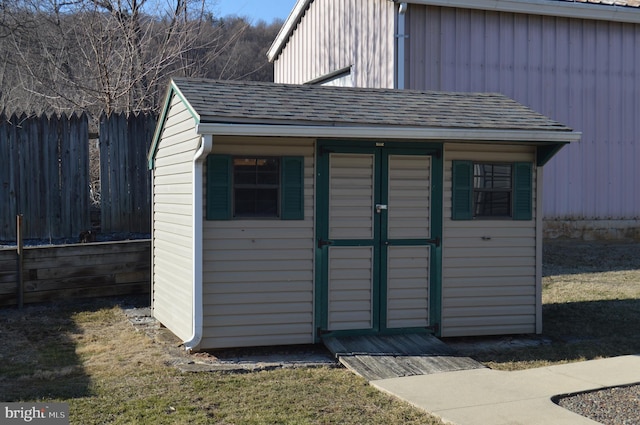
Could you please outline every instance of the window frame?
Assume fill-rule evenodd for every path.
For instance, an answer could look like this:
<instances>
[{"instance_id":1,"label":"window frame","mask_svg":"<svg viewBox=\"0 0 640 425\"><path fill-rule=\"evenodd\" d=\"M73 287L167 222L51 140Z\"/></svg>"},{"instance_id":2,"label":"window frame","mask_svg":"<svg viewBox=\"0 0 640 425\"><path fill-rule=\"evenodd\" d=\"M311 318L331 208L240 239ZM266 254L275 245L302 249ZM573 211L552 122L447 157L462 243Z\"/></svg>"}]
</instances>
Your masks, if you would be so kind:
<instances>
[{"instance_id":1,"label":"window frame","mask_svg":"<svg viewBox=\"0 0 640 425\"><path fill-rule=\"evenodd\" d=\"M280 219L281 213L281 200L282 184L281 157L275 156L264 156L254 155L250 156L240 155L235 155L231 157L232 166L231 187L231 218L235 220L250 219L263 219L267 220ZM238 198L236 191L240 189L265 190L276 190L275 209L275 214L254 214L256 215L246 214L238 215ZM237 170L236 160L255 160L256 162L262 160L275 160L277 168L275 174L277 177L277 183L237 183ZM257 175L260 171L254 167L254 173Z\"/></svg>"},{"instance_id":2,"label":"window frame","mask_svg":"<svg viewBox=\"0 0 640 425\"><path fill-rule=\"evenodd\" d=\"M206 187L205 204L206 220L304 220L304 175L305 169L303 156L245 155L209 154L206 161ZM278 216L266 217L234 217L235 208L234 189L234 171L233 158L279 158L279 166Z\"/></svg>"},{"instance_id":3,"label":"window frame","mask_svg":"<svg viewBox=\"0 0 640 425\"><path fill-rule=\"evenodd\" d=\"M510 162L500 162L478 161L474 161L473 163L472 201L473 203L473 219L480 220L491 220L504 219L506 220L513 219L513 211L514 207L513 202L514 187L513 174L514 165ZM509 185L508 189L496 188L495 186L490 188L480 188L476 187L476 179L482 177L476 174L476 167L478 166L505 167L509 167ZM477 215L478 205L477 195L483 193L489 193L492 195L498 193L508 193L508 214L487 214ZM492 171L491 179L493 184L495 181L495 173ZM494 205L492 204L490 209L494 210Z\"/></svg>"},{"instance_id":4,"label":"window frame","mask_svg":"<svg viewBox=\"0 0 640 425\"><path fill-rule=\"evenodd\" d=\"M451 220L533 220L533 162L486 161L454 160L452 164L452 191ZM511 192L511 216L474 216L475 211L474 182L474 164L511 164L512 175Z\"/></svg>"}]
</instances>

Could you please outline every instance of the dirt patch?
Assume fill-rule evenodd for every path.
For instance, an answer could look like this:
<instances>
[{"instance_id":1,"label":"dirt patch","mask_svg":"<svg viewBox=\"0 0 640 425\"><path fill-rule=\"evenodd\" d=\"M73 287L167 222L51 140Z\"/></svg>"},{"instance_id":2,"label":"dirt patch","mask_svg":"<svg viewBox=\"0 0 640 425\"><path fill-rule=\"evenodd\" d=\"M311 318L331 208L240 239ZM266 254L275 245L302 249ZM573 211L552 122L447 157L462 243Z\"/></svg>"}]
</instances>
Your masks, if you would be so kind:
<instances>
[{"instance_id":1,"label":"dirt patch","mask_svg":"<svg viewBox=\"0 0 640 425\"><path fill-rule=\"evenodd\" d=\"M185 351L180 340L168 330L160 325L151 315L150 308L139 308L133 307L124 309L125 314L133 326L139 331L144 333L157 344L162 344L171 358L167 362L184 372L210 372L243 373L287 368L312 367L337 367L338 363L328 350L321 345L300 345L225 349L194 353L190 354Z\"/></svg>"}]
</instances>

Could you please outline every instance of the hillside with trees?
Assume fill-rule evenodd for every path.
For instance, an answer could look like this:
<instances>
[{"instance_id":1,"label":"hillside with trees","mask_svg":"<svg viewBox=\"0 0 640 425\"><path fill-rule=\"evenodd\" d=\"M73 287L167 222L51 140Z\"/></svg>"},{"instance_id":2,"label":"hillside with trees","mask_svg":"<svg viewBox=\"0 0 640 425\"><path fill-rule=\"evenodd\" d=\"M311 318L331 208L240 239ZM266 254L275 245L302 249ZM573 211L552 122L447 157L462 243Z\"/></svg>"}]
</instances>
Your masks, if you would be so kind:
<instances>
[{"instance_id":1,"label":"hillside with trees","mask_svg":"<svg viewBox=\"0 0 640 425\"><path fill-rule=\"evenodd\" d=\"M9 113L23 111L28 114L86 112L95 118L102 112L157 112L163 99L168 80L174 76L273 81L273 70L266 58L266 51L282 25L282 21L251 23L244 17L217 17L212 13L213 5L204 0L8 0L0 3L0 109Z\"/></svg>"}]
</instances>

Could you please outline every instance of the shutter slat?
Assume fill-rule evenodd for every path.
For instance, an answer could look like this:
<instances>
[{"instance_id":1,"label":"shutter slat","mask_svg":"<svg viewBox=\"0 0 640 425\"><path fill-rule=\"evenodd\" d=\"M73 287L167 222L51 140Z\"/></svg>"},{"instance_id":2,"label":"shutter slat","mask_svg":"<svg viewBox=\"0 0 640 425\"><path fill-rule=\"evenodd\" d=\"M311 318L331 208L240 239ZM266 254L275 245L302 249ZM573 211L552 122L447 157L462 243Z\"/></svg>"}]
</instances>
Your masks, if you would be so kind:
<instances>
[{"instance_id":1,"label":"shutter slat","mask_svg":"<svg viewBox=\"0 0 640 425\"><path fill-rule=\"evenodd\" d=\"M469 220L473 219L473 163L470 161L452 161L452 220Z\"/></svg>"},{"instance_id":2,"label":"shutter slat","mask_svg":"<svg viewBox=\"0 0 640 425\"><path fill-rule=\"evenodd\" d=\"M282 157L282 188L281 211L281 218L284 220L300 220L304 219L304 157Z\"/></svg>"},{"instance_id":3,"label":"shutter slat","mask_svg":"<svg viewBox=\"0 0 640 425\"><path fill-rule=\"evenodd\" d=\"M533 187L532 180L532 163L524 162L526 163L514 163L513 190L513 220L531 220L532 218Z\"/></svg>"},{"instance_id":4,"label":"shutter slat","mask_svg":"<svg viewBox=\"0 0 640 425\"><path fill-rule=\"evenodd\" d=\"M227 155L209 155L207 158L207 175L206 216L208 220L227 220L231 218L231 157Z\"/></svg>"}]
</instances>

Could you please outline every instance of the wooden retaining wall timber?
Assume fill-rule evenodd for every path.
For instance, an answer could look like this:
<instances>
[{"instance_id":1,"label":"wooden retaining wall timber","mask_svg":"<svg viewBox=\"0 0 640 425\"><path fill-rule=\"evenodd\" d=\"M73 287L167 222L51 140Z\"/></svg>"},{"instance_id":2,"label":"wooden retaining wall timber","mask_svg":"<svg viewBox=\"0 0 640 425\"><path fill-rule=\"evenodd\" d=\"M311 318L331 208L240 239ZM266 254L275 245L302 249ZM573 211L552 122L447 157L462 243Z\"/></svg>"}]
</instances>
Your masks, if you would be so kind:
<instances>
[{"instance_id":1,"label":"wooden retaining wall timber","mask_svg":"<svg viewBox=\"0 0 640 425\"><path fill-rule=\"evenodd\" d=\"M118 296L136 294L148 294L150 290L150 275L151 245L150 240L133 240L135 241L108 242L24 248L24 304L32 303L106 296ZM17 256L16 249L1 249L0 254L0 306L10 306L17 305Z\"/></svg>"}]
</instances>

